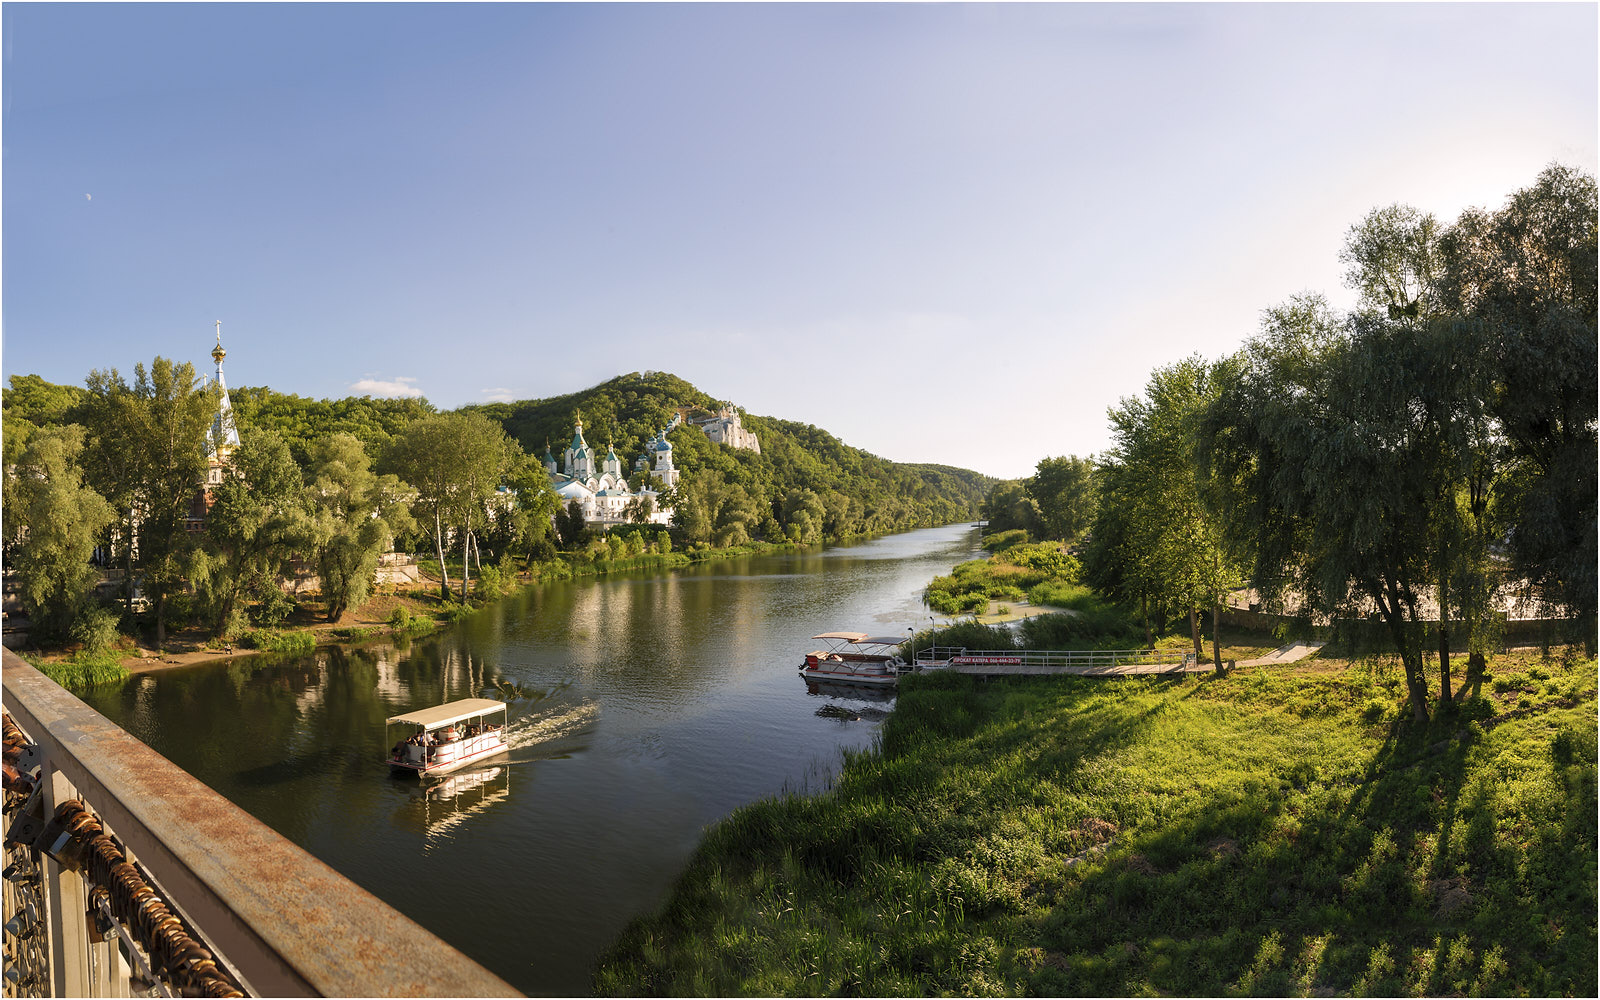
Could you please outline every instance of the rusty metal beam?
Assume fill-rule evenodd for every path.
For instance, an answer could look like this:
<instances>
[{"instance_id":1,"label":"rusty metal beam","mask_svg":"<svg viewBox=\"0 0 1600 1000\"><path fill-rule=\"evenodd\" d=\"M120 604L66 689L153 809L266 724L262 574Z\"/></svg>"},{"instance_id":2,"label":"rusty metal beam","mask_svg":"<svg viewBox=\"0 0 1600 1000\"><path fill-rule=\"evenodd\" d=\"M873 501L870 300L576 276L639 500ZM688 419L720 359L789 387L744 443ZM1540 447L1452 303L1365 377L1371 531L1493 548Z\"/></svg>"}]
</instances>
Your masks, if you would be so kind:
<instances>
[{"instance_id":1,"label":"rusty metal beam","mask_svg":"<svg viewBox=\"0 0 1600 1000\"><path fill-rule=\"evenodd\" d=\"M8 650L3 651L5 709L43 751L48 766L59 771L237 969L255 993L272 996L518 996L516 989L224 798L104 718Z\"/></svg>"}]
</instances>

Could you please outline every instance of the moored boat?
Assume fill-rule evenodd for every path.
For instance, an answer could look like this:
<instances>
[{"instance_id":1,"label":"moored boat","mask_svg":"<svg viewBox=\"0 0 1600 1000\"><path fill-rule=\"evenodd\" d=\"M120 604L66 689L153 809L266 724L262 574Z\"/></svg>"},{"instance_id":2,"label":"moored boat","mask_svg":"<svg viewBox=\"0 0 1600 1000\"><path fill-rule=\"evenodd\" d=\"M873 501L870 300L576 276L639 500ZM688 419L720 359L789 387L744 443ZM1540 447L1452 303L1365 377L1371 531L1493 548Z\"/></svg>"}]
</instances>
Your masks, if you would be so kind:
<instances>
[{"instance_id":1,"label":"moored boat","mask_svg":"<svg viewBox=\"0 0 1600 1000\"><path fill-rule=\"evenodd\" d=\"M894 686L901 674L912 672L915 668L897 655L896 650L906 640L900 636L874 637L859 632L830 632L817 635L813 639L826 641L832 644L829 648L808 653L799 669L800 674L809 680L881 687Z\"/></svg>"},{"instance_id":2,"label":"moored boat","mask_svg":"<svg viewBox=\"0 0 1600 1000\"><path fill-rule=\"evenodd\" d=\"M391 745L386 762L392 772L423 776L449 773L507 750L505 735L507 704L493 699L469 698L389 718L386 722L386 743L394 736L390 727L405 726L399 739Z\"/></svg>"}]
</instances>

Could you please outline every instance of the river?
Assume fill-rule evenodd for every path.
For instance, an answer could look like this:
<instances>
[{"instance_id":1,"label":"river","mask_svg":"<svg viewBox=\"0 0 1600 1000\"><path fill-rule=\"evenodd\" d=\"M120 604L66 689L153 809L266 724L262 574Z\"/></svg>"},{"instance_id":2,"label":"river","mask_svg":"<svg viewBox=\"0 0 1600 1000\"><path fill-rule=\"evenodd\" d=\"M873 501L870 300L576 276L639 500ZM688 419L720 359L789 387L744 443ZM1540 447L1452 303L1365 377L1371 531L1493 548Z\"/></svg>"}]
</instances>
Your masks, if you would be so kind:
<instances>
[{"instance_id":1,"label":"river","mask_svg":"<svg viewBox=\"0 0 1600 1000\"><path fill-rule=\"evenodd\" d=\"M919 594L930 578L979 553L977 531L964 524L910 532L824 551L713 562L678 571L544 584L502 600L441 636L291 658L267 657L145 674L86 698L93 707L264 822L531 995L586 995L594 961L631 919L661 905L707 826L747 803L788 790L816 790L836 772L842 752L871 746L881 713L856 711L890 706L842 690L812 693L795 671L814 634L842 629L897 636L930 623ZM482 767L427 782L390 777L383 766L386 717L480 693L509 701L512 752Z\"/></svg>"}]
</instances>

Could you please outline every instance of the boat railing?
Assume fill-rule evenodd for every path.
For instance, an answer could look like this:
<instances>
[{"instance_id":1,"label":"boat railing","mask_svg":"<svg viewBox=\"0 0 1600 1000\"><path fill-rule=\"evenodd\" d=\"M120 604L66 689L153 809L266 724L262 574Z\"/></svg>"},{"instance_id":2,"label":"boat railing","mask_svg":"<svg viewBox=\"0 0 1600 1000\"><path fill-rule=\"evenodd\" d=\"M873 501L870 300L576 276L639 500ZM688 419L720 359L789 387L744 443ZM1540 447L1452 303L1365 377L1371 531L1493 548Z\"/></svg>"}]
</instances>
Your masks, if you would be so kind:
<instances>
[{"instance_id":1,"label":"boat railing","mask_svg":"<svg viewBox=\"0 0 1600 1000\"><path fill-rule=\"evenodd\" d=\"M509 984L233 804L118 727L8 650L4 651L5 752L4 937L7 996L226 996L517 995Z\"/></svg>"},{"instance_id":2,"label":"boat railing","mask_svg":"<svg viewBox=\"0 0 1600 1000\"><path fill-rule=\"evenodd\" d=\"M918 667L942 667L948 665L1003 665L1041 671L1093 671L1129 667L1170 666L1179 668L1193 666L1196 661L1193 651L1148 649L1126 650L1045 651L1041 650L974 650L964 647L945 647L935 646L916 650L914 661Z\"/></svg>"}]
</instances>

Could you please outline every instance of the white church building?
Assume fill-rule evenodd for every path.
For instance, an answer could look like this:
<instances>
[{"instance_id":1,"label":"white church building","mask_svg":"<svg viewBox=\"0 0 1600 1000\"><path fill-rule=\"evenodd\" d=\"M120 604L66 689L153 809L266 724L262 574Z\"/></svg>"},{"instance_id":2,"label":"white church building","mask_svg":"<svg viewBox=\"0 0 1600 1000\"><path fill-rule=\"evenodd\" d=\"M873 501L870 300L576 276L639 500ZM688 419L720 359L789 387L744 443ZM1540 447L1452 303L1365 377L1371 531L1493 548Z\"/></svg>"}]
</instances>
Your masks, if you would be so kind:
<instances>
[{"instance_id":1,"label":"white church building","mask_svg":"<svg viewBox=\"0 0 1600 1000\"><path fill-rule=\"evenodd\" d=\"M574 500L580 503L586 524L608 530L612 527L635 523L627 508L639 501L647 502L651 511L644 523L668 525L674 511L661 505L659 491L646 484L637 493L631 490L614 447L609 445L605 456L597 461L595 450L585 441L580 415L570 444L566 450L560 467L566 471L558 471L556 459L548 447L543 463L554 490L561 497L564 507ZM649 469L652 480L669 489L677 484L679 474L673 464L671 443L666 439L670 425L647 443L646 452L635 464L635 469Z\"/></svg>"}]
</instances>

